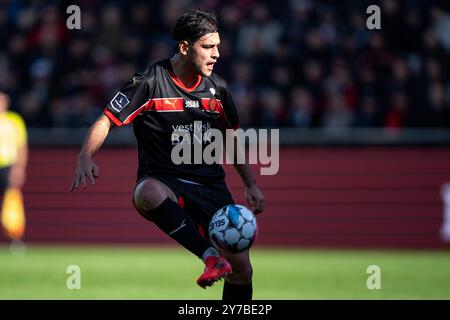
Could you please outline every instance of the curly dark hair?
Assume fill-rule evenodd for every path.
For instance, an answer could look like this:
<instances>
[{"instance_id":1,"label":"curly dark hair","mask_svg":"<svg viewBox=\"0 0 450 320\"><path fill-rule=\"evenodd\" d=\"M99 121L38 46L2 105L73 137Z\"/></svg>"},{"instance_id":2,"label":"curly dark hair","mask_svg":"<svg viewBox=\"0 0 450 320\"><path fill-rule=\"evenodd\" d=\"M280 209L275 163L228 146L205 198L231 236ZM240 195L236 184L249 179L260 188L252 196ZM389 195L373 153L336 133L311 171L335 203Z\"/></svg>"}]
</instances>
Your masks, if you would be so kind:
<instances>
[{"instance_id":1,"label":"curly dark hair","mask_svg":"<svg viewBox=\"0 0 450 320\"><path fill-rule=\"evenodd\" d=\"M177 19L171 33L174 40L178 41L177 42L175 49L177 53L179 50L178 42L185 40L190 42L194 42L206 34L210 33L214 33L218 32L218 25L216 16L213 13L197 9L193 10L189 10Z\"/></svg>"}]
</instances>

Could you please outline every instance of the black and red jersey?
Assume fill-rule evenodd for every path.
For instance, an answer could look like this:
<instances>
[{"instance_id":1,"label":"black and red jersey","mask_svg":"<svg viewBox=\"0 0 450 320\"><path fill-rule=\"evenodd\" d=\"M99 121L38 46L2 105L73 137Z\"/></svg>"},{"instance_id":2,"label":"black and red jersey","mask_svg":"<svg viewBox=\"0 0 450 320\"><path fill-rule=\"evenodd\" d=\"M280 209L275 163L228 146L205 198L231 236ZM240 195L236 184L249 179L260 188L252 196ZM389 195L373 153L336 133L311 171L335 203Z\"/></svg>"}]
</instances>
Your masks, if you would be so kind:
<instances>
[{"instance_id":1,"label":"black and red jersey","mask_svg":"<svg viewBox=\"0 0 450 320\"><path fill-rule=\"evenodd\" d=\"M237 128L239 124L237 112L226 82L221 78L213 73L210 77L199 76L196 84L191 88L186 88L178 79L174 73L169 58L151 65L144 73L137 73L126 83L112 99L103 112L118 126L133 123L134 132L137 140L139 158L138 179L148 176L162 174L201 183L213 182L224 179L224 172L220 164L174 164L171 159L171 154L174 143L172 132L182 129L188 131L192 134L197 130ZM203 124L199 129L198 120Z\"/></svg>"}]
</instances>

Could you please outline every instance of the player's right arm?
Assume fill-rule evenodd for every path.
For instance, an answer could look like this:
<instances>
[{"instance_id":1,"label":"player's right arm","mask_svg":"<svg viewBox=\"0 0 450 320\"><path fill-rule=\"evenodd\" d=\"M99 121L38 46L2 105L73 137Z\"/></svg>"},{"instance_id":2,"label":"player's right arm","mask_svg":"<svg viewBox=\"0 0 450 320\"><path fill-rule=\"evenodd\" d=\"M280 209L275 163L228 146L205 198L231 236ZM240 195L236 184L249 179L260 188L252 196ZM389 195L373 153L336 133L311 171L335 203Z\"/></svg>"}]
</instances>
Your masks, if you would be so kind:
<instances>
[{"instance_id":1,"label":"player's right arm","mask_svg":"<svg viewBox=\"0 0 450 320\"><path fill-rule=\"evenodd\" d=\"M93 156L95 153L101 146L105 140L110 130L114 127L114 123L103 113L90 127L80 152L77 159L77 166L75 170L74 177L72 182L71 191L78 188L80 183L86 189L86 178L88 178L91 184L94 185L95 179L100 174L97 166L93 160Z\"/></svg>"},{"instance_id":2,"label":"player's right arm","mask_svg":"<svg viewBox=\"0 0 450 320\"><path fill-rule=\"evenodd\" d=\"M78 157L77 165L71 187L71 191L78 188L80 184L86 189L86 179L93 185L98 174L98 168L93 159L93 155L101 146L105 140L110 130L115 126L121 126L131 123L135 117L145 110L149 96L152 90L149 85L149 81L144 75L137 73L127 82L122 87L107 105L103 113L94 123L89 129L86 137ZM150 80L154 78L150 77Z\"/></svg>"}]
</instances>

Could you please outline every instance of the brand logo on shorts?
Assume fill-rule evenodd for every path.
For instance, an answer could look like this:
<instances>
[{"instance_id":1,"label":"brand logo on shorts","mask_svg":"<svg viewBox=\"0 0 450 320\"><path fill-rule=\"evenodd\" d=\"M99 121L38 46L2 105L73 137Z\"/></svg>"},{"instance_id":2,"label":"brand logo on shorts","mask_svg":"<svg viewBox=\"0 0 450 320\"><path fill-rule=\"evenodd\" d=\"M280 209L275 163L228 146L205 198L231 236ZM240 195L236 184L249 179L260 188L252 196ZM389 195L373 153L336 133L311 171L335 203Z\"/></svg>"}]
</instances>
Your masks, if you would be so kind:
<instances>
[{"instance_id":1,"label":"brand logo on shorts","mask_svg":"<svg viewBox=\"0 0 450 320\"><path fill-rule=\"evenodd\" d=\"M123 108L129 104L129 101L125 94L118 92L110 102L111 106L115 111L120 112Z\"/></svg>"}]
</instances>

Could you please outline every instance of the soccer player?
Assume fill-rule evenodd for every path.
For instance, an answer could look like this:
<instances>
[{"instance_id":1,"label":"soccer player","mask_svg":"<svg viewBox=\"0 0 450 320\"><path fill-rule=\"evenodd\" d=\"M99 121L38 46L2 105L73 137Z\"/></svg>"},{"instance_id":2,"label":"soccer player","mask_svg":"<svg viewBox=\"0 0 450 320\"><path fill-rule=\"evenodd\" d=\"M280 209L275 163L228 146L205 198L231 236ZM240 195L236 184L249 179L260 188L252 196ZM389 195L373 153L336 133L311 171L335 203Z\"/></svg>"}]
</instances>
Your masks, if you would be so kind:
<instances>
[{"instance_id":1,"label":"soccer player","mask_svg":"<svg viewBox=\"0 0 450 320\"><path fill-rule=\"evenodd\" d=\"M21 116L15 112L9 111L10 100L7 94L0 92L0 199L1 221L3 229L7 237L14 241L18 244L23 236L25 227L25 219L23 209L22 196L21 189L26 179L26 170L28 159L28 150L26 126Z\"/></svg>"},{"instance_id":2,"label":"soccer player","mask_svg":"<svg viewBox=\"0 0 450 320\"><path fill-rule=\"evenodd\" d=\"M224 80L212 72L219 57L220 40L216 18L213 14L199 10L190 10L177 19L171 34L177 43L174 56L151 65L145 72L135 74L112 99L102 114L90 128L80 153L72 184L72 191L82 185L85 189L87 180L93 185L99 170L92 158L94 154L101 146L112 127L132 123L137 141L139 162L136 185L133 194L133 203L137 211L145 218L153 222L164 232L199 258L205 263L204 273L197 280L198 285L204 288L225 277L222 299L248 300L252 298L252 269L248 251L232 255L217 251L208 240L208 224L213 214L221 207L235 203L224 181L225 174L220 164L175 164L171 158L172 147L180 141L173 133L181 128L193 136L213 127L221 130L240 127L237 112L228 88ZM264 198L256 183L255 178L248 164L234 164L245 186L245 198L256 215L264 210ZM193 121L201 121L202 125L195 125Z\"/></svg>"}]
</instances>

